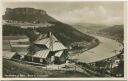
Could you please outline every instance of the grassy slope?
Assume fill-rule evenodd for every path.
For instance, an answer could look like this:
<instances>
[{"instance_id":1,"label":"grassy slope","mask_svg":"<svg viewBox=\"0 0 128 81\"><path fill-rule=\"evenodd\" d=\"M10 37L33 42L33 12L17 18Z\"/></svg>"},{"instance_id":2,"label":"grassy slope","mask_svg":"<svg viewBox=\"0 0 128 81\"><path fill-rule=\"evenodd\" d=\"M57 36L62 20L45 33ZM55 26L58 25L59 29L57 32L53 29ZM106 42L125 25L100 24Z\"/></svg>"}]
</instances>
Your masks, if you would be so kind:
<instances>
[{"instance_id":1,"label":"grassy slope","mask_svg":"<svg viewBox=\"0 0 128 81\"><path fill-rule=\"evenodd\" d=\"M13 75L11 74L16 75L20 74L29 75L27 74L31 75L36 74L34 75L39 74L45 75L46 73L46 72L42 70L43 71L42 74L40 69L37 69L33 67L26 65L26 66L13 61L11 61L3 59L3 68L4 66L3 71L3 75ZM31 67L31 68L30 69L30 67Z\"/></svg>"},{"instance_id":2,"label":"grassy slope","mask_svg":"<svg viewBox=\"0 0 128 81\"><path fill-rule=\"evenodd\" d=\"M40 68L42 67L36 67L32 65L18 63L10 60L3 59L3 68L4 66L3 71L3 76L6 77L8 76L6 75L17 75L17 76L18 78L19 76L18 77L19 74L24 75L26 75L26 76L23 77L27 77L27 75L31 75L35 75L35 78L36 77L42 77L40 78L47 77L90 77L85 74L79 72L67 71L56 71L58 70L54 71L56 70L52 71L48 71L45 69ZM41 76L36 76L36 75L43 75Z\"/></svg>"}]
</instances>

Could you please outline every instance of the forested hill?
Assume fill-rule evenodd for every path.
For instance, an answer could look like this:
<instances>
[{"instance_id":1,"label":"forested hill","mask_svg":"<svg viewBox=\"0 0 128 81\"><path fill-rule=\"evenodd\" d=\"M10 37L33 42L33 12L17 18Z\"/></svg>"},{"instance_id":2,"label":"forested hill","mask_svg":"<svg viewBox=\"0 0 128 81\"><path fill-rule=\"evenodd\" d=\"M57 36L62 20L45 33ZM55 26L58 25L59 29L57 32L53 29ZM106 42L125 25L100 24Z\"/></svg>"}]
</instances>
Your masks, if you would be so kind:
<instances>
[{"instance_id":1,"label":"forested hill","mask_svg":"<svg viewBox=\"0 0 128 81\"><path fill-rule=\"evenodd\" d=\"M122 25L114 25L114 26L103 29L99 31L99 35L102 35L110 38L118 41L122 43L123 43L124 37L124 26Z\"/></svg>"}]
</instances>

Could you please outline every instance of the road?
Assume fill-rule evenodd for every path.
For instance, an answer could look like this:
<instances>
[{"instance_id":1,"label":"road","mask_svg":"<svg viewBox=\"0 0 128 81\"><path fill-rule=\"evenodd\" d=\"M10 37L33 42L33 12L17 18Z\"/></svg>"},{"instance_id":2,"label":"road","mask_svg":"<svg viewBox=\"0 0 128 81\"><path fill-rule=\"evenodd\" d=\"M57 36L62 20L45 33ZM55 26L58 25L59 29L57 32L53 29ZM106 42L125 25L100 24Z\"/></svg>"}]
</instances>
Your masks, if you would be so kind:
<instances>
[{"instance_id":1,"label":"road","mask_svg":"<svg viewBox=\"0 0 128 81\"><path fill-rule=\"evenodd\" d=\"M99 45L94 48L84 52L80 54L76 54L76 55L71 57L71 59L77 59L79 62L90 63L98 61L103 60L107 58L109 58L118 54L119 50L123 47L120 43L114 40L107 38L98 36L94 36L94 35L92 36L98 39L99 39L100 43Z\"/></svg>"}]
</instances>

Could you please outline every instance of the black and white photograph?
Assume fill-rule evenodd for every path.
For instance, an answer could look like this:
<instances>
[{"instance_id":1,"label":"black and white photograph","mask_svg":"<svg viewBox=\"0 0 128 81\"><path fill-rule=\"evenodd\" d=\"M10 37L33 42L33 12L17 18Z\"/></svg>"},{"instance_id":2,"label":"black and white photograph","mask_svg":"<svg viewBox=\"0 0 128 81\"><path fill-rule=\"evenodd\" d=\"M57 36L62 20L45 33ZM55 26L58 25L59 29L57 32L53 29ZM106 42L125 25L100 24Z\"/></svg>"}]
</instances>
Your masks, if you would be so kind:
<instances>
[{"instance_id":1,"label":"black and white photograph","mask_svg":"<svg viewBox=\"0 0 128 81\"><path fill-rule=\"evenodd\" d=\"M46 2L48 1L42 2L19 2L2 2L3 9L2 16L2 77L5 78L97 78L101 77L102 78L123 78L125 74L124 71L124 61L125 54L124 49L124 28L125 28L124 24L124 20L125 2L123 1L77 1L78 2L72 1L55 1L57 2L52 1Z\"/></svg>"},{"instance_id":2,"label":"black and white photograph","mask_svg":"<svg viewBox=\"0 0 128 81\"><path fill-rule=\"evenodd\" d=\"M51 81L49 80L1 80L4 81ZM127 81L125 80L99 80L102 81ZM67 80L68 81L75 81L73 80ZM98 80L91 80L94 81L100 81ZM61 80L61 81L65 81L65 80ZM57 81L55 80L54 80L52 81ZM89 81L87 80L86 80L84 81ZM78 81L77 79L76 81ZM80 81L82 81L81 79Z\"/></svg>"}]
</instances>

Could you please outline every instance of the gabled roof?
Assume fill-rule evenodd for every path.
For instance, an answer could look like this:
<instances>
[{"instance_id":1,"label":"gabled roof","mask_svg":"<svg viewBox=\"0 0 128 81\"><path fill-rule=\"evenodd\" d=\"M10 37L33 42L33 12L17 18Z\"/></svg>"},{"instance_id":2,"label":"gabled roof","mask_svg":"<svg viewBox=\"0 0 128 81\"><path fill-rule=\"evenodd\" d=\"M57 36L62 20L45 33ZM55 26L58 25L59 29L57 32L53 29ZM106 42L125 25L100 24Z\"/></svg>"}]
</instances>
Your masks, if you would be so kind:
<instances>
[{"instance_id":1,"label":"gabled roof","mask_svg":"<svg viewBox=\"0 0 128 81\"><path fill-rule=\"evenodd\" d=\"M53 45L52 51L62 50L67 49L62 43L58 42L54 42Z\"/></svg>"},{"instance_id":2,"label":"gabled roof","mask_svg":"<svg viewBox=\"0 0 128 81\"><path fill-rule=\"evenodd\" d=\"M61 50L68 49L60 42L59 42L57 38L52 34L52 43L53 43L51 46L51 40L50 42L51 39L49 38L45 38L38 40L37 39L34 43L36 44L45 45L48 46L46 47L53 51Z\"/></svg>"},{"instance_id":3,"label":"gabled roof","mask_svg":"<svg viewBox=\"0 0 128 81\"><path fill-rule=\"evenodd\" d=\"M48 49L50 45L49 42L50 44L50 38L46 38L44 39L37 40L33 43L37 44L46 45Z\"/></svg>"},{"instance_id":4,"label":"gabled roof","mask_svg":"<svg viewBox=\"0 0 128 81\"><path fill-rule=\"evenodd\" d=\"M55 54L56 57L60 57L63 53L63 51L59 51L56 53Z\"/></svg>"},{"instance_id":5,"label":"gabled roof","mask_svg":"<svg viewBox=\"0 0 128 81\"><path fill-rule=\"evenodd\" d=\"M49 54L50 50L46 49L48 50L43 50L36 52L33 56L32 54L33 57L42 58L47 58L48 54Z\"/></svg>"},{"instance_id":6,"label":"gabled roof","mask_svg":"<svg viewBox=\"0 0 128 81\"><path fill-rule=\"evenodd\" d=\"M52 33L52 38L53 42L58 41L58 40Z\"/></svg>"},{"instance_id":7,"label":"gabled roof","mask_svg":"<svg viewBox=\"0 0 128 81\"><path fill-rule=\"evenodd\" d=\"M67 49L59 40L58 42L58 40L52 33L52 37L53 45L52 51L55 51Z\"/></svg>"},{"instance_id":8,"label":"gabled roof","mask_svg":"<svg viewBox=\"0 0 128 81\"><path fill-rule=\"evenodd\" d=\"M3 54L3 58L9 59L13 59L12 58L16 53L16 52L4 51Z\"/></svg>"}]
</instances>

